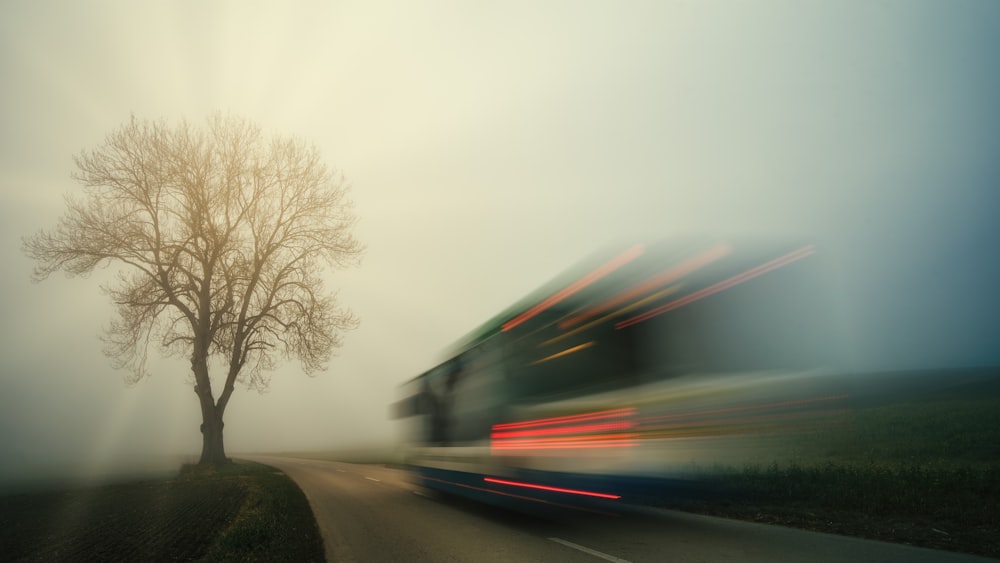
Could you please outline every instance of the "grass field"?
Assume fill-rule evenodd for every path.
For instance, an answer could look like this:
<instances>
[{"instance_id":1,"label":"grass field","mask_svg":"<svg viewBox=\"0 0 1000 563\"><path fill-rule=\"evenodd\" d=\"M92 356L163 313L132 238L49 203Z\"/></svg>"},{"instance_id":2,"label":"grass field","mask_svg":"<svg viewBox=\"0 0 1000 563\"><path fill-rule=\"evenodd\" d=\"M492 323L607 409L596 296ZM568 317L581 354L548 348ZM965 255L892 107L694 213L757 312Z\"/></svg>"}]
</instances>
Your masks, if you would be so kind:
<instances>
[{"instance_id":1,"label":"grass field","mask_svg":"<svg viewBox=\"0 0 1000 563\"><path fill-rule=\"evenodd\" d=\"M107 560L152 561L324 561L323 545L309 506L303 494L290 479L269 467L249 462L237 462L222 470L183 470L177 478L58 492L0 496L0 545L4 547L3 559L9 561L74 561Z\"/></svg>"},{"instance_id":2,"label":"grass field","mask_svg":"<svg viewBox=\"0 0 1000 563\"><path fill-rule=\"evenodd\" d=\"M769 465L703 468L705 472L723 494L683 503L679 508L711 514L767 522L936 548L1000 557L1000 471L1000 399L991 385L911 397L904 402L876 402L849 410L823 427L788 439L789 458Z\"/></svg>"}]
</instances>

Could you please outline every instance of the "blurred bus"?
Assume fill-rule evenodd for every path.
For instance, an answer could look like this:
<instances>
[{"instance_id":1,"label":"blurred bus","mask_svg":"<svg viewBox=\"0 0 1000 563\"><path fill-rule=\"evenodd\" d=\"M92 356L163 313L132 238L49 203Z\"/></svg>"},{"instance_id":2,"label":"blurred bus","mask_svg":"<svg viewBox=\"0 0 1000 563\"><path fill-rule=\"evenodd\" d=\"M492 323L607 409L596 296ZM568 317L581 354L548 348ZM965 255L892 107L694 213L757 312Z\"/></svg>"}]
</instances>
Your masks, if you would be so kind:
<instances>
[{"instance_id":1,"label":"blurred bus","mask_svg":"<svg viewBox=\"0 0 1000 563\"><path fill-rule=\"evenodd\" d=\"M828 272L814 245L707 241L637 245L598 255L572 269L475 330L452 349L446 360L404 384L394 415L405 423L405 459L420 483L429 488L516 508L604 510L609 504L644 501L670 493L711 466L769 461L783 454L783 436L807 430L811 422L843 407L845 396L836 378L842 367L843 348L831 304Z\"/></svg>"}]
</instances>

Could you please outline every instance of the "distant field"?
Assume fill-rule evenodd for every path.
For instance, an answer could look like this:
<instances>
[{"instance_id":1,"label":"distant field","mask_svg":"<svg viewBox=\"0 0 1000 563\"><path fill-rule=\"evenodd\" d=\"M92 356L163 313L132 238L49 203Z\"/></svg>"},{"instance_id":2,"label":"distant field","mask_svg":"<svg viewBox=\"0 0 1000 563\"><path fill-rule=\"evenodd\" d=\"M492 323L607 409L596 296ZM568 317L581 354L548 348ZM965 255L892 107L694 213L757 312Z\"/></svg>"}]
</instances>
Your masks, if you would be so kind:
<instances>
[{"instance_id":1,"label":"distant field","mask_svg":"<svg viewBox=\"0 0 1000 563\"><path fill-rule=\"evenodd\" d=\"M177 478L46 493L19 494L0 497L0 543L5 561L82 561L105 560L140 561L156 560L213 561L324 561L323 546L306 498L290 479L266 466L247 462L239 462L222 471L186 472Z\"/></svg>"},{"instance_id":2,"label":"distant field","mask_svg":"<svg viewBox=\"0 0 1000 563\"><path fill-rule=\"evenodd\" d=\"M826 425L787 439L788 458L768 465L704 468L704 472L724 494L683 504L676 508L938 548L1000 557L1000 468L1000 377L954 377L952 386L924 374L902 390L902 401L892 401L892 395L881 390L861 397L856 408L828 421ZM907 382L904 373L892 385Z\"/></svg>"}]
</instances>

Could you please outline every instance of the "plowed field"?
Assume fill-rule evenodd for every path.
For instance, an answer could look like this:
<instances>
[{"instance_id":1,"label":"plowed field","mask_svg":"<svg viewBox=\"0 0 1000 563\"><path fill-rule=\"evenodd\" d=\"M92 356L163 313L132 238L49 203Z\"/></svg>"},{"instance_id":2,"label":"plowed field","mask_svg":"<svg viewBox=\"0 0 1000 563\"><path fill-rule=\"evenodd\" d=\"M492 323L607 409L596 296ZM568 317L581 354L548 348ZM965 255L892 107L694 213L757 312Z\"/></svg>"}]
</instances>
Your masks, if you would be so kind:
<instances>
[{"instance_id":1,"label":"plowed field","mask_svg":"<svg viewBox=\"0 0 1000 563\"><path fill-rule=\"evenodd\" d=\"M156 482L102 487L94 489L57 493L22 495L0 498L0 543L4 548L3 559L15 561L76 561L89 560L186 561L199 559L238 514L247 496L246 488L240 479L219 479L207 481Z\"/></svg>"}]
</instances>

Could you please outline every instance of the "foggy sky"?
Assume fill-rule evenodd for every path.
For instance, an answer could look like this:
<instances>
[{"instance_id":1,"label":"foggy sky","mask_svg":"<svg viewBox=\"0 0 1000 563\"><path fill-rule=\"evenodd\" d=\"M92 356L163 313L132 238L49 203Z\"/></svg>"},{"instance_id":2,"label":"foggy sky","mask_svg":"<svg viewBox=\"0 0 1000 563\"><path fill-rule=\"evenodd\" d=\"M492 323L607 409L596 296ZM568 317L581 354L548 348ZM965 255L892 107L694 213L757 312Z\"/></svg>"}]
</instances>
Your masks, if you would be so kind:
<instances>
[{"instance_id":1,"label":"foggy sky","mask_svg":"<svg viewBox=\"0 0 1000 563\"><path fill-rule=\"evenodd\" d=\"M247 3L9 2L0 11L0 296L3 317L0 363L0 478L28 467L62 465L98 472L126 458L200 451L199 411L185 360L154 362L152 378L128 389L101 353L98 335L113 313L98 285L111 271L78 280L56 275L40 285L29 283L31 264L20 251L21 237L54 226L74 185L72 156L98 144L133 113L140 118L200 121L217 109L247 117L268 130L317 143L327 163L346 174L361 221L355 234L369 247L362 268L330 274L329 284L362 320L325 372L308 379L294 362L275 371L269 393L238 392L225 415L228 451L287 450L385 442L393 437L385 415L399 383L434 365L448 345L600 245L642 237L697 233L791 233L813 235L836 258L857 369L903 369L1000 364L1000 249L1000 109L1000 5L995 2L655 2L384 2Z\"/></svg>"}]
</instances>

